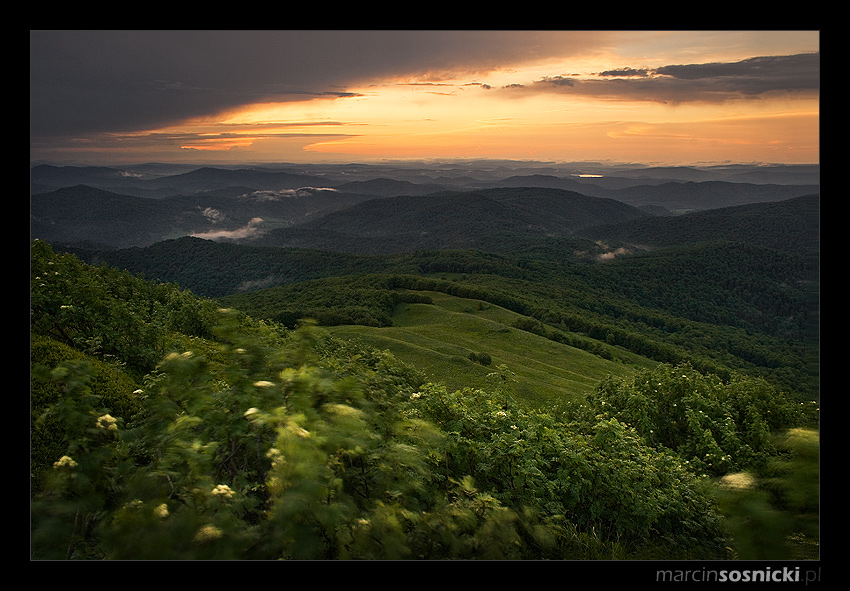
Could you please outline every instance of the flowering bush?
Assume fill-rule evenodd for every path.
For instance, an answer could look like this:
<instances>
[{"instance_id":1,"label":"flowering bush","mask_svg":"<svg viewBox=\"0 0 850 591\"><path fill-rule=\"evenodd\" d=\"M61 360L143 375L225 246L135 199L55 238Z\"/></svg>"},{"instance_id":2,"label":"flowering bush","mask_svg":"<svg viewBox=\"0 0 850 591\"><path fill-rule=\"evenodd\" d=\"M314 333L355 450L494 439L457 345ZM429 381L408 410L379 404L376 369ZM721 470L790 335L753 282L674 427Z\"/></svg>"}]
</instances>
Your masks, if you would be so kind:
<instances>
[{"instance_id":1,"label":"flowering bush","mask_svg":"<svg viewBox=\"0 0 850 591\"><path fill-rule=\"evenodd\" d=\"M663 364L653 369L640 372L631 381L606 379L588 399L585 410L585 417L599 416L617 419L631 426L649 446L673 450L690 463L692 471L715 476L760 465L776 454L770 433L792 426L800 419L800 414L782 394L763 380L738 376L727 383L716 376L701 374L686 364L675 366Z\"/></svg>"}]
</instances>

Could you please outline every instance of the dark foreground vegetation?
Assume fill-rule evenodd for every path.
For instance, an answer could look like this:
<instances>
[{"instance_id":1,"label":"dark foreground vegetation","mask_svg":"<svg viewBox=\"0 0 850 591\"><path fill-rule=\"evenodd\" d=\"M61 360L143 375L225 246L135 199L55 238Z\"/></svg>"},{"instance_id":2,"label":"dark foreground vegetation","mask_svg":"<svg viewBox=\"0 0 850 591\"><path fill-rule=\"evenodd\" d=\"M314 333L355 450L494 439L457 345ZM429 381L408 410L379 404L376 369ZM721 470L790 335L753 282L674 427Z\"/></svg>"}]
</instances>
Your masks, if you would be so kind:
<instances>
[{"instance_id":1,"label":"dark foreground vegetation","mask_svg":"<svg viewBox=\"0 0 850 591\"><path fill-rule=\"evenodd\" d=\"M786 293L785 322L766 312L777 300L756 303L760 275L724 288L737 296L736 326L716 324L719 335L691 317L729 312L710 292L690 309L654 314L626 301L676 300L662 276L655 291L623 280L615 265L605 271L624 299L570 297L571 281L547 282L560 297L544 299L531 263L515 267L513 278L482 273L461 282L431 277L427 289L466 289L466 297L508 305L528 317L528 329L598 343L600 353L643 347L654 365L627 378L606 379L583 401L545 409L528 407L514 391L510 368L492 363L493 380L479 388L447 389L387 352L336 337L300 316L311 309L353 311L336 301L315 308L316 299L291 297L288 316L263 313L259 292L245 308L199 296L175 284L150 281L106 264L94 266L38 240L31 243L31 557L44 559L817 559L819 539L817 385L799 299ZM365 309L374 311L404 302L381 296L416 286L387 283ZM421 268L438 273L464 273L468 267ZM782 256L752 248L757 255Z\"/></svg>"}]
</instances>

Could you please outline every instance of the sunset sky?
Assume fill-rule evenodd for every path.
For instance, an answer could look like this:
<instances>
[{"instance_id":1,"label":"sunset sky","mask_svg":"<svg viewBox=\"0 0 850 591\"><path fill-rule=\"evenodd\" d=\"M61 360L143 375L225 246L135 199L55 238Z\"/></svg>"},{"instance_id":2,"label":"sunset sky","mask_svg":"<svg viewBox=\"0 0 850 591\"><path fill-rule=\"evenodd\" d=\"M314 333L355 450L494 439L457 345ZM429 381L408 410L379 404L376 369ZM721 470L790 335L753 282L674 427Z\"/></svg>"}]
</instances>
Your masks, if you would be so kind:
<instances>
[{"instance_id":1,"label":"sunset sky","mask_svg":"<svg viewBox=\"0 0 850 591\"><path fill-rule=\"evenodd\" d=\"M722 162L819 163L819 31L208 31L127 31L30 31L30 159L73 164L123 164L153 161L222 164L277 162L356 162L464 158L486 158L564 162L594 160L659 164L697 164Z\"/></svg>"}]
</instances>

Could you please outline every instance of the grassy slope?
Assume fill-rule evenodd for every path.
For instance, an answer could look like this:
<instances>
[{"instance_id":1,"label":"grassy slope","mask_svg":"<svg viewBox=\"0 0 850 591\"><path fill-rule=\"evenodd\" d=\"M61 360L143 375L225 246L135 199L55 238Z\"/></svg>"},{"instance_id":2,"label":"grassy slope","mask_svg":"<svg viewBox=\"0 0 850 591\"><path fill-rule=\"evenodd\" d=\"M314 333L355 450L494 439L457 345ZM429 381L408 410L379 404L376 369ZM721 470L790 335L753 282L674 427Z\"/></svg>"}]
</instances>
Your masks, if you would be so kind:
<instances>
[{"instance_id":1,"label":"grassy slope","mask_svg":"<svg viewBox=\"0 0 850 591\"><path fill-rule=\"evenodd\" d=\"M512 327L514 321L522 316L500 307L436 292L422 292L431 297L434 304L399 304L395 310L392 327L338 326L326 329L338 336L357 339L374 347L388 350L400 359L423 371L434 381L444 383L449 388L497 386L498 379L491 376L499 365L505 365L513 374L512 390L517 400L539 407L547 407L582 398L608 375L625 376L639 368L651 366L654 362L623 351L622 358L630 363L606 360L591 354ZM471 352L489 354L493 360L491 366L484 366L467 358Z\"/></svg>"}]
</instances>

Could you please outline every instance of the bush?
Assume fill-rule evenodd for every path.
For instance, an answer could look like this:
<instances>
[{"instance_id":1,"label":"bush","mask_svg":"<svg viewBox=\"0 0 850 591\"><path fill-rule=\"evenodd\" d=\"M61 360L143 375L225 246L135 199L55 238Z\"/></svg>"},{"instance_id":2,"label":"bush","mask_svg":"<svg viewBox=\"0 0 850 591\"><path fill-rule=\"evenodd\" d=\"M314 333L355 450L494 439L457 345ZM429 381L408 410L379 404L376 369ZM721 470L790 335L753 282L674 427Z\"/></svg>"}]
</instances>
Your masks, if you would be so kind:
<instances>
[{"instance_id":1,"label":"bush","mask_svg":"<svg viewBox=\"0 0 850 591\"><path fill-rule=\"evenodd\" d=\"M719 516L714 510L701 482L676 455L647 447L633 430L616 419L601 419L590 425L565 424L541 413L528 413L502 401L506 398L474 389L449 392L443 386L425 386L414 404L419 416L434 423L447 435L446 474L466 474L506 506L519 512L523 508L533 509L541 523L571 530L573 536L558 528L557 543L551 554L537 547L539 554L551 558L621 557L628 556L718 557L724 554L723 535Z\"/></svg>"},{"instance_id":2,"label":"bush","mask_svg":"<svg viewBox=\"0 0 850 591\"><path fill-rule=\"evenodd\" d=\"M470 352L468 358L472 361L480 364L484 366L488 366L492 364L492 359L489 354L484 352L480 353Z\"/></svg>"},{"instance_id":3,"label":"bush","mask_svg":"<svg viewBox=\"0 0 850 591\"><path fill-rule=\"evenodd\" d=\"M36 558L255 559L296 558L520 558L518 517L486 492L477 490L468 479L446 480L432 470L441 448L442 434L429 423L400 412L413 387L400 371L383 371L384 361L372 359L372 367L352 358L331 365L321 362L323 336L307 325L292 338L243 332L238 315L227 311L217 332L222 345L216 360L190 351L167 354L145 384L140 415L133 426L109 422L81 367L68 365L52 374L66 395L47 412L66 427L69 439L63 454L55 459L50 480L33 504L33 551Z\"/></svg>"},{"instance_id":4,"label":"bush","mask_svg":"<svg viewBox=\"0 0 850 591\"><path fill-rule=\"evenodd\" d=\"M91 393L92 399L101 409L103 415L108 411L114 416L128 422L132 420L141 407L134 393L136 385L127 375L114 366L85 355L61 343L45 337L33 336L31 343L31 373L30 404L31 414L30 433L31 473L32 479L31 494L38 494L44 485L45 472L49 472L54 461L63 455L69 443L66 426L55 414L47 411L64 402L63 379L56 381L50 372L55 368L67 367L80 374L80 379L84 379Z\"/></svg>"},{"instance_id":5,"label":"bush","mask_svg":"<svg viewBox=\"0 0 850 591\"><path fill-rule=\"evenodd\" d=\"M614 418L633 427L646 444L659 449L664 448L674 451L690 464L694 472L716 476L761 465L770 460L776 453L770 433L794 425L800 418L799 412L781 393L761 379L737 376L728 383L713 375L699 373L686 364L675 366L662 364L653 369L642 371L630 380L607 379L588 397L584 417Z\"/></svg>"}]
</instances>

